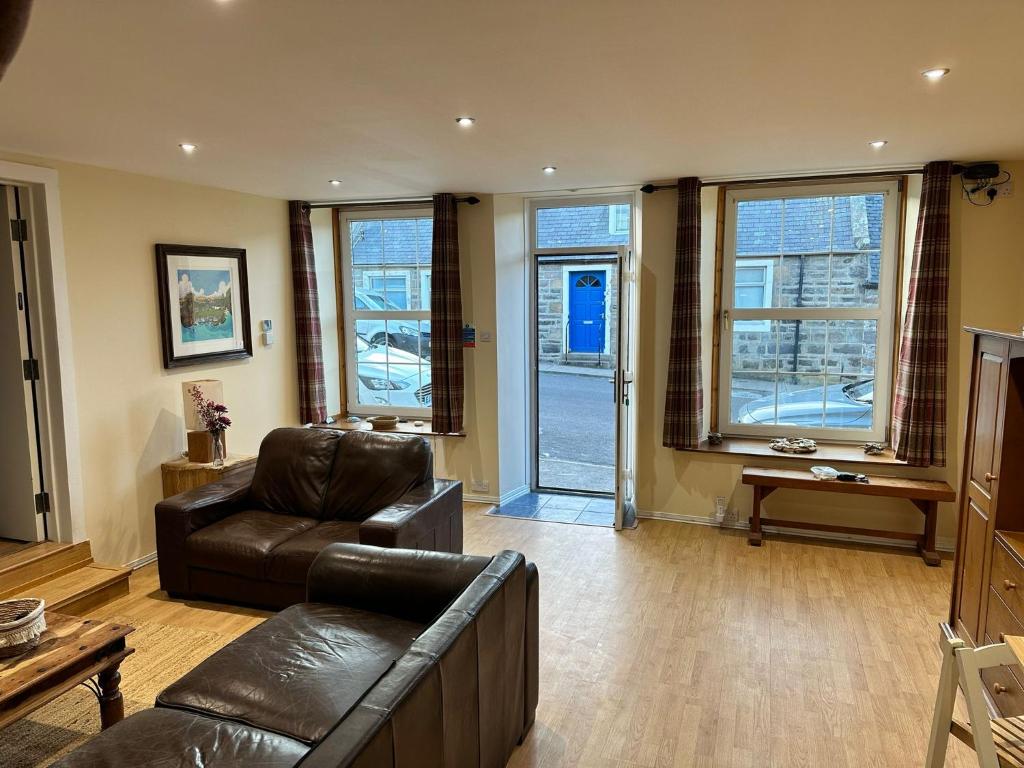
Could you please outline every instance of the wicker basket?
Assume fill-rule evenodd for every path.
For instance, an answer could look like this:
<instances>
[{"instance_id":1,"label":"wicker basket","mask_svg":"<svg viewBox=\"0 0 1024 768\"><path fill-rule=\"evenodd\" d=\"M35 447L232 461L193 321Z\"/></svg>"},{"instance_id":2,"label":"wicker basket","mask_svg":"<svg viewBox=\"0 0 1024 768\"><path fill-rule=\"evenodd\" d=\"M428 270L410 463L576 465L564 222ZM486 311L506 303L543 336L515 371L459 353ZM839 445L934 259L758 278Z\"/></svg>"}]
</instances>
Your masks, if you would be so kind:
<instances>
[{"instance_id":1,"label":"wicker basket","mask_svg":"<svg viewBox=\"0 0 1024 768\"><path fill-rule=\"evenodd\" d=\"M46 628L44 611L45 603L42 599L27 598L4 601L0 601L0 658L9 658L29 652L38 645L40 637Z\"/></svg>"}]
</instances>

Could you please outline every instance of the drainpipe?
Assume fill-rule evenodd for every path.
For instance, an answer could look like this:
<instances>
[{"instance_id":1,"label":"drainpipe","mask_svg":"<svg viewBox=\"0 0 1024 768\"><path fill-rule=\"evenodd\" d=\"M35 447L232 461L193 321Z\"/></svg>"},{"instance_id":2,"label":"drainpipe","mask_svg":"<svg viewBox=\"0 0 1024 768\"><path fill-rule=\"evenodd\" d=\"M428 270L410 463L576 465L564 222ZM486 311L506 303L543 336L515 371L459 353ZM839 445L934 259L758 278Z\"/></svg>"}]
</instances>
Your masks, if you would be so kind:
<instances>
[{"instance_id":1,"label":"drainpipe","mask_svg":"<svg viewBox=\"0 0 1024 768\"><path fill-rule=\"evenodd\" d=\"M801 254L797 256L798 260L798 292L796 300L796 307L803 307L802 294L805 276L804 274L805 268L804 256ZM792 366L795 374L798 369L798 354L801 337L801 328L802 320L795 320L794 341L794 347L792 355Z\"/></svg>"}]
</instances>

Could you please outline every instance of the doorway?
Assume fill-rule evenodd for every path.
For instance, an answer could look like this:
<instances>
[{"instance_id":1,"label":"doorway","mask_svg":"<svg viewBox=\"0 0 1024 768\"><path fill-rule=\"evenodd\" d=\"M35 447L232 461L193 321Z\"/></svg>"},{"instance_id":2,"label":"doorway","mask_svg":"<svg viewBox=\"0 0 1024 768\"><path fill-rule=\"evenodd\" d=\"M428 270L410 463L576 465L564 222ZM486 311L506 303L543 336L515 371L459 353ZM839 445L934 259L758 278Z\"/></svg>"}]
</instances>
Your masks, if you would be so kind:
<instances>
[{"instance_id":1,"label":"doorway","mask_svg":"<svg viewBox=\"0 0 1024 768\"><path fill-rule=\"evenodd\" d=\"M611 497L615 490L615 463L616 411L614 380L616 364L617 265L612 254L547 255L537 258L534 305L536 391L535 402L535 490L543 492L585 493Z\"/></svg>"},{"instance_id":2,"label":"doorway","mask_svg":"<svg viewBox=\"0 0 1024 768\"><path fill-rule=\"evenodd\" d=\"M40 433L39 360L36 350L39 343L33 332L38 325L35 302L36 294L31 266L34 262L29 235L31 227L27 193L17 186L0 185L0 209L6 212L10 225L0 236L0 417L6 425L5 436L0 452L0 480L3 484L7 503L0 519L0 542L36 542L47 539L49 502Z\"/></svg>"}]
</instances>

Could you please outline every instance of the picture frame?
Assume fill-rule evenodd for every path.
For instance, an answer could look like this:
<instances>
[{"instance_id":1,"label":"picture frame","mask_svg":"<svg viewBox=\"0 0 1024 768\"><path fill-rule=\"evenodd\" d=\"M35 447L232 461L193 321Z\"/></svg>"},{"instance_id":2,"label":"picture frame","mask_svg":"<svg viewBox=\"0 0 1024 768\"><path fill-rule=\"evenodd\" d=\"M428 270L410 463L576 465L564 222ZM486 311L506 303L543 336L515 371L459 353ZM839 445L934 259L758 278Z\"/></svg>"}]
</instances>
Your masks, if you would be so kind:
<instances>
[{"instance_id":1,"label":"picture frame","mask_svg":"<svg viewBox=\"0 0 1024 768\"><path fill-rule=\"evenodd\" d=\"M245 249L172 244L156 244L155 250L163 364L166 369L216 362L249 358L253 356Z\"/></svg>"}]
</instances>

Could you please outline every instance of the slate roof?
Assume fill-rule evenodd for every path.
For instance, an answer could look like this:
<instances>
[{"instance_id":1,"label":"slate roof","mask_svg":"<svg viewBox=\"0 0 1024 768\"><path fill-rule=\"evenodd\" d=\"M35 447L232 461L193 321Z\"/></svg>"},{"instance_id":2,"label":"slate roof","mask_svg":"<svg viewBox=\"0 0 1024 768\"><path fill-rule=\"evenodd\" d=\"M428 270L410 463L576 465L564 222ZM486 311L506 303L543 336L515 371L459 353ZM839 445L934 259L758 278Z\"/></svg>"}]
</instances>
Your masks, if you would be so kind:
<instances>
[{"instance_id":1,"label":"slate roof","mask_svg":"<svg viewBox=\"0 0 1024 768\"><path fill-rule=\"evenodd\" d=\"M869 282L877 283L882 226L883 195L869 195L741 201L738 205L736 251L738 256L790 255L828 252L851 253L872 251ZM431 260L432 219L428 217L410 219L359 220L350 222L354 264L367 267L379 264L404 265L429 265ZM610 234L609 217L614 215L614 207L607 205L542 208L537 211L537 246L543 248L602 246L628 244L628 234Z\"/></svg>"},{"instance_id":2,"label":"slate roof","mask_svg":"<svg viewBox=\"0 0 1024 768\"><path fill-rule=\"evenodd\" d=\"M356 220L350 221L350 232L354 264L371 268L375 265L420 265L429 266L431 262L432 228L432 219L428 216L423 218L401 219Z\"/></svg>"}]
</instances>

